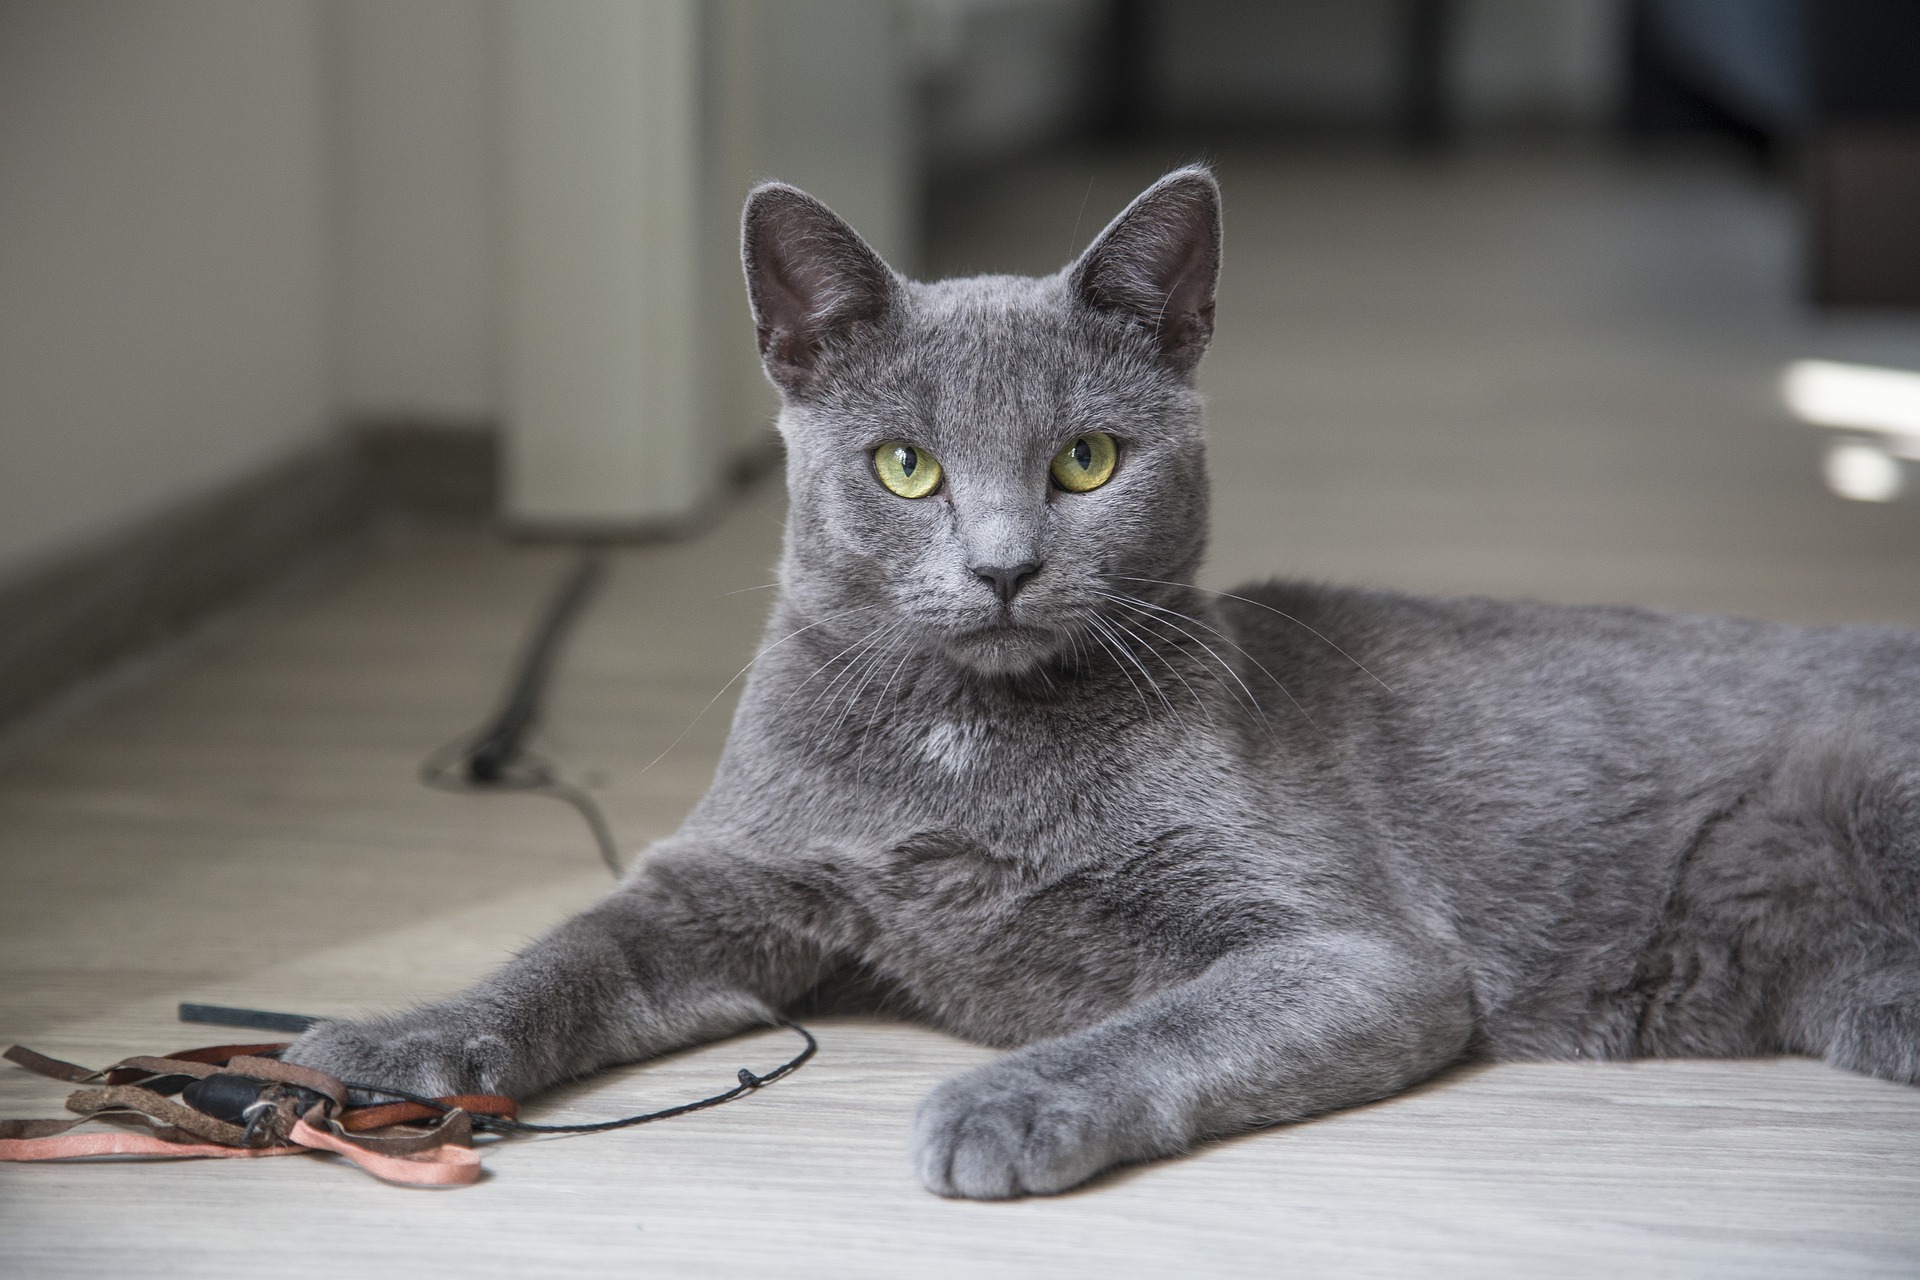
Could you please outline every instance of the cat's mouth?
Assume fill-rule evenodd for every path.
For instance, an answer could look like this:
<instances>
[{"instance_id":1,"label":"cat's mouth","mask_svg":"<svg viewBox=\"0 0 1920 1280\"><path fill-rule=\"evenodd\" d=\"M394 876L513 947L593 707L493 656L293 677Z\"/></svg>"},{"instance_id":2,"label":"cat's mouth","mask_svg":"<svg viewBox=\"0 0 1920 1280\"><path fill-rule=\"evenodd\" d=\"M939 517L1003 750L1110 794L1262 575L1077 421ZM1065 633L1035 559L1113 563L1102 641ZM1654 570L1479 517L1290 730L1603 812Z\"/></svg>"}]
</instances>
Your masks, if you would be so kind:
<instances>
[{"instance_id":1,"label":"cat's mouth","mask_svg":"<svg viewBox=\"0 0 1920 1280\"><path fill-rule=\"evenodd\" d=\"M952 635L947 642L950 652L962 664L987 674L1010 675L1029 670L1044 661L1060 646L1060 635L1051 629L1029 626L1004 619L991 624Z\"/></svg>"}]
</instances>

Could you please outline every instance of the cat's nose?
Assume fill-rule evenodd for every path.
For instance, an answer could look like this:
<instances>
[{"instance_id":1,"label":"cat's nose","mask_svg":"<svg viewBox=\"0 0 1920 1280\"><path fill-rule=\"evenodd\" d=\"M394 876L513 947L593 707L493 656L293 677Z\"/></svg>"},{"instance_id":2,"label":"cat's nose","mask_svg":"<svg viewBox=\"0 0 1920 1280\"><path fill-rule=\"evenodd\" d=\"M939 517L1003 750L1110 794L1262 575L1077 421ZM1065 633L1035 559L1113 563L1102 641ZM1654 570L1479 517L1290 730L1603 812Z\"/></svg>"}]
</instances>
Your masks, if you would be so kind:
<instances>
[{"instance_id":1,"label":"cat's nose","mask_svg":"<svg viewBox=\"0 0 1920 1280\"><path fill-rule=\"evenodd\" d=\"M992 585L1002 601L1010 603L1014 595L1042 566L1039 562L1030 561L1011 566L971 566L972 570L978 577Z\"/></svg>"}]
</instances>

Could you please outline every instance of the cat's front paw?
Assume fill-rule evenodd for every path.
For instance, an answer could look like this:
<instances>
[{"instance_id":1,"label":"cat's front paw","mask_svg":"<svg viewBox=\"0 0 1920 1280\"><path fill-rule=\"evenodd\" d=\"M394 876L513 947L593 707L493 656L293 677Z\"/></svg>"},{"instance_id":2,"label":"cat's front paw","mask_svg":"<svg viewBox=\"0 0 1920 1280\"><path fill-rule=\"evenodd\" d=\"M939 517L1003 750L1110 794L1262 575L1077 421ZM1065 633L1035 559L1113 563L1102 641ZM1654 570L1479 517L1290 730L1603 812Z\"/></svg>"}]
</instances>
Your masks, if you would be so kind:
<instances>
[{"instance_id":1,"label":"cat's front paw","mask_svg":"<svg viewBox=\"0 0 1920 1280\"><path fill-rule=\"evenodd\" d=\"M462 1025L459 1021L403 1016L362 1021L325 1021L306 1032L282 1054L283 1060L322 1071L354 1086L385 1086L425 1096L507 1092L512 1066L509 1044L502 1036ZM357 1088L354 1101L359 1104L393 1100L369 1089Z\"/></svg>"},{"instance_id":2,"label":"cat's front paw","mask_svg":"<svg viewBox=\"0 0 1920 1280\"><path fill-rule=\"evenodd\" d=\"M1045 1078L1024 1064L1008 1059L943 1082L920 1106L914 1122L913 1159L916 1170L928 1189L947 1197L1002 1199L1064 1191L1115 1164L1148 1154L1120 1137L1112 1111L1094 1090Z\"/></svg>"}]
</instances>

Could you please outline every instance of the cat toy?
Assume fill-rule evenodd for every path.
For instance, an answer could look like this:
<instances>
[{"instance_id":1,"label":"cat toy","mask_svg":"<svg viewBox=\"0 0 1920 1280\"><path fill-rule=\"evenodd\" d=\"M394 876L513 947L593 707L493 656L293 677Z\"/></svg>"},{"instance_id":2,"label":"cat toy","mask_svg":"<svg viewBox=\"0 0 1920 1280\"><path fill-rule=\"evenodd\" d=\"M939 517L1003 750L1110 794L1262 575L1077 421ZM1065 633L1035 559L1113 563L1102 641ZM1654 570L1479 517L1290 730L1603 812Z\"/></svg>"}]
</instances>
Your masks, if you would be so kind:
<instances>
[{"instance_id":1,"label":"cat toy","mask_svg":"<svg viewBox=\"0 0 1920 1280\"><path fill-rule=\"evenodd\" d=\"M721 1105L797 1071L818 1049L814 1037L798 1024L782 1023L806 1041L798 1055L763 1076L742 1067L734 1087L716 1095L654 1112L587 1124L543 1125L521 1122L514 1099L486 1094L425 1097L400 1090L346 1081L278 1058L291 1042L216 1045L153 1056L135 1054L98 1071L14 1045L0 1056L37 1074L83 1086L66 1099L70 1118L0 1120L0 1161L46 1161L105 1156L224 1158L333 1153L386 1182L412 1186L459 1186L474 1183L482 1171L475 1136L503 1137L517 1133L581 1134L631 1127ZM297 1015L213 1009L228 1022L285 1026L314 1021ZM353 1094L392 1099L372 1105L350 1105ZM71 1131L96 1121L109 1127L88 1134Z\"/></svg>"}]
</instances>

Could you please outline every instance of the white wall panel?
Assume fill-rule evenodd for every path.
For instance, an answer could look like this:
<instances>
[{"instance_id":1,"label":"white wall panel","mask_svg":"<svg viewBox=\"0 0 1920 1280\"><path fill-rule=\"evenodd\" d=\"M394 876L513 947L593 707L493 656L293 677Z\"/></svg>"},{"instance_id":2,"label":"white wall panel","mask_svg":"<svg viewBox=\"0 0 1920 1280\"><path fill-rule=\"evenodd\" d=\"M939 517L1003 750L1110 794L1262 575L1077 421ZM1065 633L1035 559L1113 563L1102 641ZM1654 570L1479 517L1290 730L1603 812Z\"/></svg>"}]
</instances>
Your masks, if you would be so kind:
<instances>
[{"instance_id":1,"label":"white wall panel","mask_svg":"<svg viewBox=\"0 0 1920 1280\"><path fill-rule=\"evenodd\" d=\"M490 90L489 6L479 0L334 0L332 81L339 289L335 328L340 412L350 420L491 420L496 413L497 240L494 180L495 122Z\"/></svg>"},{"instance_id":2,"label":"white wall panel","mask_svg":"<svg viewBox=\"0 0 1920 1280\"><path fill-rule=\"evenodd\" d=\"M0 574L275 461L321 436L329 421L328 252L321 16L313 0L170 0L165 4L70 0L12 0L0 6Z\"/></svg>"},{"instance_id":3,"label":"white wall panel","mask_svg":"<svg viewBox=\"0 0 1920 1280\"><path fill-rule=\"evenodd\" d=\"M690 517L713 487L712 442L701 429L696 243L699 26L692 0L508 0L501 6L500 65L504 132L506 285L504 296L507 515L519 524L552 528L670 524Z\"/></svg>"}]
</instances>

